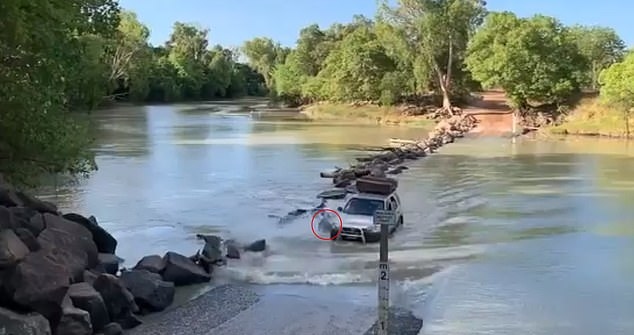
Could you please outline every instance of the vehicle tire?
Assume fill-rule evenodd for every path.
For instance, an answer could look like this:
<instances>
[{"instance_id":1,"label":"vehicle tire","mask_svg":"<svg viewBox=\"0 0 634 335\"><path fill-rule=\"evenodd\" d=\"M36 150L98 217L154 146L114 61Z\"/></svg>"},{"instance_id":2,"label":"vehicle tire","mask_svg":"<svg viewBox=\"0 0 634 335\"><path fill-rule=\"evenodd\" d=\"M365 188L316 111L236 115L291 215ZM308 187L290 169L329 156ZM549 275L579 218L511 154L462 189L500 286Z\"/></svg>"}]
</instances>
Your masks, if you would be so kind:
<instances>
[{"instance_id":1,"label":"vehicle tire","mask_svg":"<svg viewBox=\"0 0 634 335\"><path fill-rule=\"evenodd\" d=\"M403 217L404 216L400 216L398 224L400 226L402 226L404 222Z\"/></svg>"}]
</instances>

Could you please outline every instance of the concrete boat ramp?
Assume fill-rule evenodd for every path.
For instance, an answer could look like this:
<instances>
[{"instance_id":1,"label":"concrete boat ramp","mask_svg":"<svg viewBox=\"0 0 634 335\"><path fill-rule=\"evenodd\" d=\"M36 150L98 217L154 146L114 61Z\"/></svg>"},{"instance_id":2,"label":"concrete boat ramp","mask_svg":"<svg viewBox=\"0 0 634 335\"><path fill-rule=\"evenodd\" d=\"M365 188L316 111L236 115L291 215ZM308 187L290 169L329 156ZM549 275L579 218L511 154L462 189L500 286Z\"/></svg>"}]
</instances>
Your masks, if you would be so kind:
<instances>
[{"instance_id":1,"label":"concrete boat ramp","mask_svg":"<svg viewBox=\"0 0 634 335\"><path fill-rule=\"evenodd\" d=\"M370 301L376 301L376 293L368 294L367 288L361 289L353 287L290 285L250 285L230 284L216 287L194 299L160 314L153 315L145 320L143 325L131 330L126 334L143 335L239 335L323 335L327 334L348 335L365 335L374 334L377 311ZM422 326L422 321L405 310L394 308L391 313L389 334L414 335L418 334Z\"/></svg>"}]
</instances>

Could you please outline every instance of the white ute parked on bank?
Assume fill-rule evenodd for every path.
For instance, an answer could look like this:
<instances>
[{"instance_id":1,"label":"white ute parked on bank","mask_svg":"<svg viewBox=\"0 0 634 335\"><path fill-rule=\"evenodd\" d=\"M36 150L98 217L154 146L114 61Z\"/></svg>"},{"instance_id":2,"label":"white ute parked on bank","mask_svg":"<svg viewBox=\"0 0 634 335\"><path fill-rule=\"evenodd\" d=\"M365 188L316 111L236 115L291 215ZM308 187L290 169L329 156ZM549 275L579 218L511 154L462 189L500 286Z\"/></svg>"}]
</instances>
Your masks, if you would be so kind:
<instances>
[{"instance_id":1,"label":"white ute parked on bank","mask_svg":"<svg viewBox=\"0 0 634 335\"><path fill-rule=\"evenodd\" d=\"M352 239L359 240L365 243L370 242L378 242L380 239L380 225L374 223L374 215L377 210L390 210L394 212L395 225L390 226L389 234L391 234L399 227L403 224L403 220L402 203L396 191L397 181L393 179L366 178L357 180L357 187L360 192L350 197L346 202L344 206L338 208L343 223L343 227L340 233L338 224L332 229L330 234L332 239L339 233L338 239Z\"/></svg>"}]
</instances>

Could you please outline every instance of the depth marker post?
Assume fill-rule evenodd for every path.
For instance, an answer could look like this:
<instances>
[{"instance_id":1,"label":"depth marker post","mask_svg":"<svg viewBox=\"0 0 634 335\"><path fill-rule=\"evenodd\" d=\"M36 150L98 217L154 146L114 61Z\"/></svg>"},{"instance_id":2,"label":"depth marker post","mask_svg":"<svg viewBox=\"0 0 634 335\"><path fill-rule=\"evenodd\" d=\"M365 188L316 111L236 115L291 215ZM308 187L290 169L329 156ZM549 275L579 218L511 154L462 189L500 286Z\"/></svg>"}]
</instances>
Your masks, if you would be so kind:
<instances>
[{"instance_id":1,"label":"depth marker post","mask_svg":"<svg viewBox=\"0 0 634 335\"><path fill-rule=\"evenodd\" d=\"M390 226L394 224L394 212L392 211L379 210L375 212L374 220L375 224L381 224L381 229L378 274L378 320L377 335L388 335L389 298L389 277L390 275L388 257L388 238Z\"/></svg>"}]
</instances>

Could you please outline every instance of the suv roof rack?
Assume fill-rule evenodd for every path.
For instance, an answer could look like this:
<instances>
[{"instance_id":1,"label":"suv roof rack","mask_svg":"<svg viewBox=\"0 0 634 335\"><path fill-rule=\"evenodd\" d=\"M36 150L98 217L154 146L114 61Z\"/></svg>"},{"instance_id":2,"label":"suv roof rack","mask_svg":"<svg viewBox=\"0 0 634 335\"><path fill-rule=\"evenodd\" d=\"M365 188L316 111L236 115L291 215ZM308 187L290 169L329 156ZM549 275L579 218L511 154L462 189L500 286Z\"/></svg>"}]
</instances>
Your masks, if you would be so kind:
<instances>
[{"instance_id":1,"label":"suv roof rack","mask_svg":"<svg viewBox=\"0 0 634 335\"><path fill-rule=\"evenodd\" d=\"M357 190L361 193L366 193L382 195L388 195L395 192L398 186L398 182L396 179L384 177L365 176L360 178L356 182L356 186Z\"/></svg>"}]
</instances>

